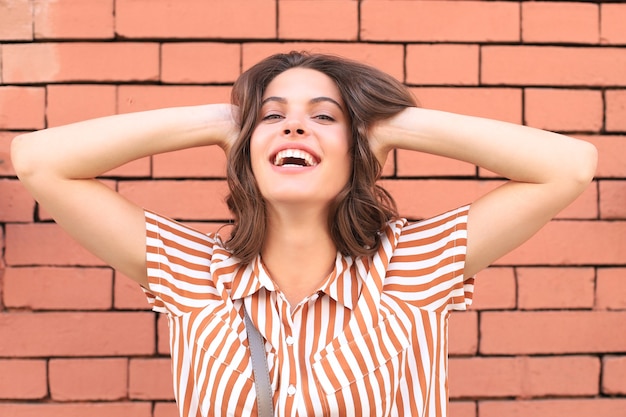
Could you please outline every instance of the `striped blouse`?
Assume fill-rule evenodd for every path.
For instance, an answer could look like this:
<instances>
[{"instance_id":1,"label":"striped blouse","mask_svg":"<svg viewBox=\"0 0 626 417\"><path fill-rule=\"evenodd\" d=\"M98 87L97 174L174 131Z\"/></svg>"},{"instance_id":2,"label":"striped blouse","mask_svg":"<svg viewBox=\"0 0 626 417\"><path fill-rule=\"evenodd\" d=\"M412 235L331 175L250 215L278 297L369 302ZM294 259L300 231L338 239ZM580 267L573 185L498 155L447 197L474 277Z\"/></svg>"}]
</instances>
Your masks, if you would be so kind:
<instances>
[{"instance_id":1,"label":"striped blouse","mask_svg":"<svg viewBox=\"0 0 626 417\"><path fill-rule=\"evenodd\" d=\"M296 306L290 306L268 274L260 257L247 265L241 265L224 247L218 236L202 233L146 210L148 290L146 294L155 311L168 314L175 396L181 416L257 416L256 397L242 309L245 304L253 322L264 337L276 416L411 416L438 417L447 415L447 322L451 309L465 309L471 302L474 280L463 276L466 247L466 226L469 207L464 207L414 224L402 219L389 223L381 237L382 243L378 252L371 258L352 258L338 254L333 271L317 291Z\"/></svg>"}]
</instances>

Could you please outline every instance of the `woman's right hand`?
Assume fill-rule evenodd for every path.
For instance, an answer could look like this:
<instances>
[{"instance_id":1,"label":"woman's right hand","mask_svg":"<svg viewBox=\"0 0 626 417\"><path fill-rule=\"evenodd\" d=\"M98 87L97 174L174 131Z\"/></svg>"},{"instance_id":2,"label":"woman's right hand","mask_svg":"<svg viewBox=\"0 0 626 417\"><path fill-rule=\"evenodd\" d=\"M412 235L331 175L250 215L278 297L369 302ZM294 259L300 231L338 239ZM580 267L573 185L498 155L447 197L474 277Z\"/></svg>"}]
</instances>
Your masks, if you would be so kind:
<instances>
[{"instance_id":1,"label":"woman's right hand","mask_svg":"<svg viewBox=\"0 0 626 417\"><path fill-rule=\"evenodd\" d=\"M241 125L239 107L232 105L221 105L221 117L223 117L224 123L223 132L218 143L225 153L228 156L234 144L239 137Z\"/></svg>"}]
</instances>

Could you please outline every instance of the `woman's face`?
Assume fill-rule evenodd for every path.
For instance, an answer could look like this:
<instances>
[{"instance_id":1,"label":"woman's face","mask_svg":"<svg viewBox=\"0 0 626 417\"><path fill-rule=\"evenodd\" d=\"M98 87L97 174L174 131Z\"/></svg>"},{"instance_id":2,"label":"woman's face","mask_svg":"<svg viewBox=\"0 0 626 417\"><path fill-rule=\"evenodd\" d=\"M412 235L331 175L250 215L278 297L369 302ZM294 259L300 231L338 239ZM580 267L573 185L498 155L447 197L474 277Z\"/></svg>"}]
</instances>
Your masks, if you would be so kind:
<instances>
[{"instance_id":1,"label":"woman's face","mask_svg":"<svg viewBox=\"0 0 626 417\"><path fill-rule=\"evenodd\" d=\"M293 68L282 73L272 80L265 91L258 123L252 135L250 145L252 169L263 197L271 205L318 205L325 208L345 186L351 174L350 137L350 125L341 95L334 81L326 75L313 69Z\"/></svg>"}]
</instances>

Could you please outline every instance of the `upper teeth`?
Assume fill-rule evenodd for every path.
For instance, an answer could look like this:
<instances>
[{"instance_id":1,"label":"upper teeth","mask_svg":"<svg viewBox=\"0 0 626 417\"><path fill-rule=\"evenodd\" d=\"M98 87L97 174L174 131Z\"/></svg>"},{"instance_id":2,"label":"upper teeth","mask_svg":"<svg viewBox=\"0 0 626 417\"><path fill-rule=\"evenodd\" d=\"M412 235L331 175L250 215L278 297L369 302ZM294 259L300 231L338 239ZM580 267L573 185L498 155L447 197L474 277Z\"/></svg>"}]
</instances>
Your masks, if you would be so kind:
<instances>
[{"instance_id":1,"label":"upper teeth","mask_svg":"<svg viewBox=\"0 0 626 417\"><path fill-rule=\"evenodd\" d=\"M284 165L285 160L289 158L294 158L303 160L307 166L313 166L317 165L315 158L310 154L302 150L294 149L287 149L281 151L277 153L274 160L274 164L278 166Z\"/></svg>"}]
</instances>

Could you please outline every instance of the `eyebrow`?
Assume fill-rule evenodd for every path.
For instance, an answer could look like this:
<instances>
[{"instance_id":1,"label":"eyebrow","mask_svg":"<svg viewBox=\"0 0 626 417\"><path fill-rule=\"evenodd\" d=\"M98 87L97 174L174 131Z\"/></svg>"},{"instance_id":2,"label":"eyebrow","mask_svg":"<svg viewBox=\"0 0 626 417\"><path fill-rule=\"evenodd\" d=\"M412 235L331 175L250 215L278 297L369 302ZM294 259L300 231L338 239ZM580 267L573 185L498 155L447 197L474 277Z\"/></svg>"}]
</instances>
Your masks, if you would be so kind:
<instances>
[{"instance_id":1,"label":"eyebrow","mask_svg":"<svg viewBox=\"0 0 626 417\"><path fill-rule=\"evenodd\" d=\"M316 97L308 101L311 104L316 104L322 102L329 102L336 105L343 113L344 109L340 103L334 99L326 96L319 96L321 97ZM287 99L283 97L274 96L270 96L261 101L262 106L269 102L277 102L283 104L287 104Z\"/></svg>"}]
</instances>

